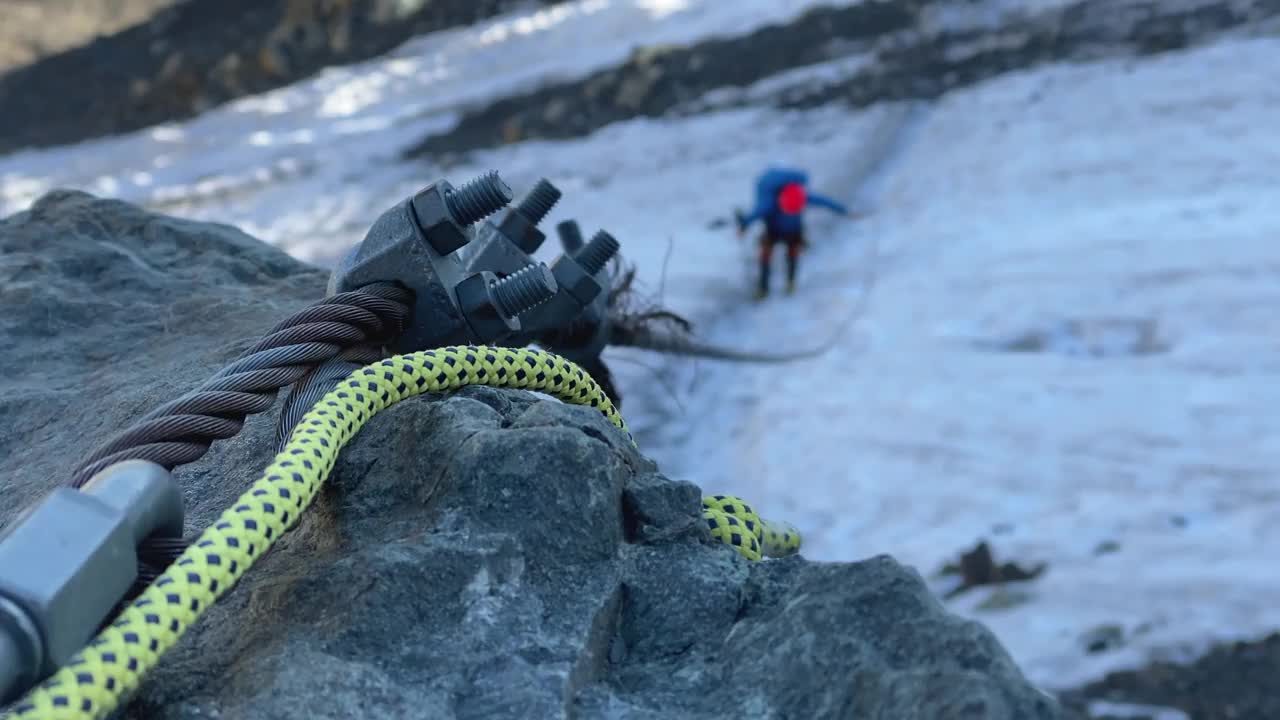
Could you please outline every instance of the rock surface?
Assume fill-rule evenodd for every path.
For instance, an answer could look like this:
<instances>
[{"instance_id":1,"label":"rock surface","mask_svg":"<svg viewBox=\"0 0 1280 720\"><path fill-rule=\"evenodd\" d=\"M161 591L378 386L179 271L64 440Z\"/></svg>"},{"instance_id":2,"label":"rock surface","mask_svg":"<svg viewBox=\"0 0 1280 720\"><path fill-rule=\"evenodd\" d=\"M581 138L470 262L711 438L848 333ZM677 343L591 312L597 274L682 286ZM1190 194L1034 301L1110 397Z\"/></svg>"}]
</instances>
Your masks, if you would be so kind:
<instances>
[{"instance_id":1,"label":"rock surface","mask_svg":"<svg viewBox=\"0 0 1280 720\"><path fill-rule=\"evenodd\" d=\"M622 718L816 717L1038 719L1060 717L1056 702L1029 686L989 630L947 614L916 573L883 556L848 564L815 564L799 558L753 564L708 539L699 518L699 488L665 478L596 412L518 392L475 387L449 396L407 400L374 418L344 452L325 491L301 522L162 662L124 715L133 718L261 717ZM0 433L2 524L68 473L80 453L159 401L194 386L275 321L323 294L325 276L229 227L180 221L79 193L55 192L0 225L0 415L5 419ZM203 527L251 482L272 454L271 418L263 416L177 475L185 489L191 529Z\"/></svg>"},{"instance_id":2,"label":"rock surface","mask_svg":"<svg viewBox=\"0 0 1280 720\"><path fill-rule=\"evenodd\" d=\"M1280 697L1275 684L1276 671L1280 666L1280 632L1259 640L1221 645L1191 664L1157 662L1140 669L1113 673L1083 688L1065 693L1063 700L1073 719L1110 720L1110 716L1118 720L1159 720L1176 717L1171 711L1179 711L1191 720L1269 720L1280 717ZM1134 713L1107 712L1109 708L1139 707Z\"/></svg>"}]
</instances>

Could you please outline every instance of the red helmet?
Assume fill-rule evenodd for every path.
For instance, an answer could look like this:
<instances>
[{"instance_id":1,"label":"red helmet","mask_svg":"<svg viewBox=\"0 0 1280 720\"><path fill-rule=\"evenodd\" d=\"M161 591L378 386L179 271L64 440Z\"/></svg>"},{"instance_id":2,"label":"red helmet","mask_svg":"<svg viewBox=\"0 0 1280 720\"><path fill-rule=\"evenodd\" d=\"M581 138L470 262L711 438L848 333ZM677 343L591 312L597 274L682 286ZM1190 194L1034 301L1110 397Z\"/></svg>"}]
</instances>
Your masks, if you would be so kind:
<instances>
[{"instance_id":1,"label":"red helmet","mask_svg":"<svg viewBox=\"0 0 1280 720\"><path fill-rule=\"evenodd\" d=\"M782 212L788 215L797 215L802 212L807 202L806 192L804 186L795 182L786 184L782 187L778 195L778 205Z\"/></svg>"}]
</instances>

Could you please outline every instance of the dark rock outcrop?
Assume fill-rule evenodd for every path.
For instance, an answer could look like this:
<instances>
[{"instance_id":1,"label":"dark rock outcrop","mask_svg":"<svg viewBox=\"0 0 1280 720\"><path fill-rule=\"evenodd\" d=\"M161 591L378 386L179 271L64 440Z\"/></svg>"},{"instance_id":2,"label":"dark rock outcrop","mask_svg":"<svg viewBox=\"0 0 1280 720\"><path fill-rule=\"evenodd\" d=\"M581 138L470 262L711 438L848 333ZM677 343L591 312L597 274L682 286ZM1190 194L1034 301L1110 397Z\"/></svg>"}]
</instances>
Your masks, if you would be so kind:
<instances>
[{"instance_id":1,"label":"dark rock outcrop","mask_svg":"<svg viewBox=\"0 0 1280 720\"><path fill-rule=\"evenodd\" d=\"M1029 686L989 630L947 614L916 573L885 556L847 564L817 564L798 558L752 564L707 537L699 518L699 488L665 478L596 412L523 393L479 387L442 397L408 399L374 418L345 450L326 489L300 522L164 659L124 715L136 718L259 717L653 718L796 717L1046 719L1060 716L1055 702ZM0 224L0 417L2 525L69 471L80 454L143 411L197 383L268 326L323 293L324 275L228 227L180 221L78 193L56 192ZM251 482L273 454L271 419L258 416L233 440L217 443L205 458L180 470L193 528L203 527Z\"/></svg>"},{"instance_id":2,"label":"dark rock outcrop","mask_svg":"<svg viewBox=\"0 0 1280 720\"><path fill-rule=\"evenodd\" d=\"M1064 700L1073 718L1099 718L1098 714L1090 711L1090 704L1101 702L1116 706L1132 706L1180 710L1193 720L1269 720L1280 716L1280 695L1274 682L1280 663L1280 632L1257 641L1232 643L1218 647L1193 663L1183 664L1160 662L1135 670L1113 673L1082 688L1064 694Z\"/></svg>"},{"instance_id":3,"label":"dark rock outcrop","mask_svg":"<svg viewBox=\"0 0 1280 720\"><path fill-rule=\"evenodd\" d=\"M26 147L51 146L137 130L165 122L186 119L232 99L281 87L312 75L323 68L372 58L386 53L413 36L475 22L526 4L527 0L182 0L135 26L45 58L0 77L0 154ZM560 0L533 0L550 5Z\"/></svg>"},{"instance_id":4,"label":"dark rock outcrop","mask_svg":"<svg viewBox=\"0 0 1280 720\"><path fill-rule=\"evenodd\" d=\"M1044 11L1004 15L988 0L870 0L838 7L817 7L789 24L763 27L747 35L709 40L690 47L650 48L637 52L624 64L575 80L502 99L465 115L452 130L425 138L405 152L408 157L444 155L529 139L560 139L583 136L609 124L635 118L706 111L708 92L735 89L713 105L724 107L765 102L783 108L806 108L837 102L857 108L888 101L928 99L1003 74L1044 63L1150 54L1186 48L1224 31L1258 24L1280 15L1280 0L1083 0ZM843 58L862 59L847 71L782 82L760 95L742 97L741 89L793 69ZM999 18L993 22L949 20L948 16Z\"/></svg>"}]
</instances>

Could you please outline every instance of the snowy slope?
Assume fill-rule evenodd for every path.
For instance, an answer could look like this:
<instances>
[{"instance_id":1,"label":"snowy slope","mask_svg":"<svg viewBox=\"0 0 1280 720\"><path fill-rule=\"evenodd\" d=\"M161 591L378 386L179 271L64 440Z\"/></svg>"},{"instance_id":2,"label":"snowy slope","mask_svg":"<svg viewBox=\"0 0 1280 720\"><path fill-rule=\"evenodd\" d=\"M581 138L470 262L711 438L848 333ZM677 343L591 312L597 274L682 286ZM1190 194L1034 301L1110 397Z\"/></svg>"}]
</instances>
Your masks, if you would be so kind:
<instances>
[{"instance_id":1,"label":"snowy slope","mask_svg":"<svg viewBox=\"0 0 1280 720\"><path fill-rule=\"evenodd\" d=\"M984 536L1012 560L1049 563L1047 575L1022 589L1026 602L1004 610L980 610L992 593L974 591L953 606L993 627L1035 681L1061 687L1151 654L1180 658L1212 639L1257 634L1280 628L1274 553L1280 541L1280 214L1275 119L1280 116L1280 94L1268 70L1280 57L1280 42L1261 39L1145 61L1059 68L1004 78L941 102L884 189L879 214L856 227L829 233L807 260L801 293L735 311L716 327L719 337L766 347L811 344L858 294L857 283L872 239L879 241L878 283L867 315L832 355L790 367L703 367L685 423L654 451L667 471L749 497L765 512L800 524L810 558L853 559L887 551L928 574ZM1152 321L1168 353L1104 357L1077 354L1082 344L1060 332L1062 320ZM1118 624L1128 638L1126 649L1085 657L1079 640L1088 630ZM1008 354L974 345L1044 328L1048 352Z\"/></svg>"},{"instance_id":2,"label":"snowy slope","mask_svg":"<svg viewBox=\"0 0 1280 720\"><path fill-rule=\"evenodd\" d=\"M816 0L747 0L729 3L706 0L576 0L545 9L508 14L474 25L412 40L382 59L328 70L294 86L243 99L191 121L79 145L74 152L36 151L0 157L0 216L15 212L55 185L77 187L189 216L233 222L307 260L333 262L335 248L356 242L390 198L408 194L439 171L395 164L400 152L430 132L451 128L468 108L542 82L579 78L620 62L638 47L746 33L763 25L788 21L814 6L829 4Z\"/></svg>"},{"instance_id":3,"label":"snowy slope","mask_svg":"<svg viewBox=\"0 0 1280 720\"><path fill-rule=\"evenodd\" d=\"M190 216L240 225L304 258L326 263L357 239L383 209L442 173L456 181L495 167L520 191L545 174L567 193L548 222L575 216L588 232L607 226L666 305L692 316L713 339L751 349L811 348L865 298L871 271L877 281L865 313L828 357L791 366L755 367L675 361L611 350L627 397L624 409L644 448L671 475L748 498L765 514L800 526L811 559L855 559L889 552L928 575L981 538L990 538L1000 558L1050 564L1043 578L1006 593L1004 609L981 609L991 592L975 589L951 606L990 625L1035 681L1058 688L1155 654L1179 656L1216 639L1280 629L1279 578L1267 560L1280 537L1278 330L1280 206L1275 206L1280 149L1273 140L1280 95L1272 77L1280 46L1275 40L1237 41L1179 55L1042 70L1005 77L938 102L873 187L878 213L856 224L815 214L799 293L743 304L749 246L707 222L750 200L749 178L769 161L810 168L816 186L845 199L855 194L859 153L892 107L863 112L740 110L669 122L637 121L615 125L578 142L520 144L479 154L459 168L396 164L389 159L428 128L446 125L467 105L537 78L583 74L626 55L622 29L632 43L679 42L795 15L808 3L593 0L417 40L383 60L327 72L312 81L228 106L192 122L70 148L0 157L0 212L19 210L50 186L74 186ZM1153 322L1168 353L1085 357L1063 321ZM1081 650L1081 635L1109 623L1128 635L1126 648L1092 656ZM1046 352L1007 354L988 347L1029 330L1044 330Z\"/></svg>"}]
</instances>

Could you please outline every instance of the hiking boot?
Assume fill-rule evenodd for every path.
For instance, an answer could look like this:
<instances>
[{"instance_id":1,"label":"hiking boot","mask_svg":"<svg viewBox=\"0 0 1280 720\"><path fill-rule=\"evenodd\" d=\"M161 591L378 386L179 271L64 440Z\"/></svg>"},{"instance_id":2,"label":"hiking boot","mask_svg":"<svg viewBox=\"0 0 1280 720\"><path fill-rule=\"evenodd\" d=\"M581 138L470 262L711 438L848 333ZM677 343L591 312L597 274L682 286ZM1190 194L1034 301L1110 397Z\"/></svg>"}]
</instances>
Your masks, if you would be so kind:
<instances>
[{"instance_id":1,"label":"hiking boot","mask_svg":"<svg viewBox=\"0 0 1280 720\"><path fill-rule=\"evenodd\" d=\"M755 291L754 298L756 300L762 300L767 298L768 294L768 290L764 288L759 288Z\"/></svg>"},{"instance_id":2,"label":"hiking boot","mask_svg":"<svg viewBox=\"0 0 1280 720\"><path fill-rule=\"evenodd\" d=\"M786 284L785 292L789 295L793 294L795 290L795 282L793 279L789 279Z\"/></svg>"}]
</instances>

